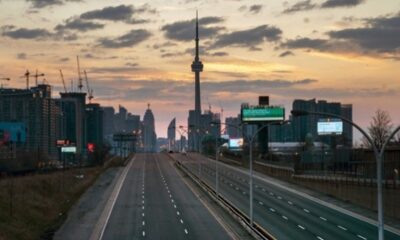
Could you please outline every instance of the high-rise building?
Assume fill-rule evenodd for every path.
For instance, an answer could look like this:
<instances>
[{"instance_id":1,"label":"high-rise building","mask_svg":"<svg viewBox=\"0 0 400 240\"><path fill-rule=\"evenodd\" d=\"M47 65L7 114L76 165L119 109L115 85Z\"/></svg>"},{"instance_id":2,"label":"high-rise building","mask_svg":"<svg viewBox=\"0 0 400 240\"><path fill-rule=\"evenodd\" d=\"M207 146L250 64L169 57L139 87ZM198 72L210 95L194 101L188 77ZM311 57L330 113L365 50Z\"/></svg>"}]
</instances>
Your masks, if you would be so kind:
<instances>
[{"instance_id":1,"label":"high-rise building","mask_svg":"<svg viewBox=\"0 0 400 240\"><path fill-rule=\"evenodd\" d=\"M200 148L200 142L201 134L199 130L201 122L201 102L200 79L200 74L203 70L203 64L200 60L199 55L199 38L198 17L196 12L196 25L195 48L195 58L191 66L192 72L196 73L195 74L195 104L193 120L192 124L196 130L191 136L194 138L192 141L194 144L194 150L199 150Z\"/></svg>"},{"instance_id":2,"label":"high-rise building","mask_svg":"<svg viewBox=\"0 0 400 240\"><path fill-rule=\"evenodd\" d=\"M176 141L176 119L174 118L170 123L167 130L168 146L168 150L171 151L175 151L176 149L176 145L175 147Z\"/></svg>"},{"instance_id":3,"label":"high-rise building","mask_svg":"<svg viewBox=\"0 0 400 240\"><path fill-rule=\"evenodd\" d=\"M127 118L125 122L125 124L126 132L131 133L137 133L139 131L140 127L140 115L134 115L130 113L128 113Z\"/></svg>"},{"instance_id":4,"label":"high-rise building","mask_svg":"<svg viewBox=\"0 0 400 240\"><path fill-rule=\"evenodd\" d=\"M112 135L115 131L114 126L114 117L115 111L113 107L102 107L103 111L103 132L104 136L108 136Z\"/></svg>"},{"instance_id":5,"label":"high-rise building","mask_svg":"<svg viewBox=\"0 0 400 240\"><path fill-rule=\"evenodd\" d=\"M157 143L157 137L155 131L155 123L154 116L150 108L150 103L144 115L143 122L143 128L142 132L143 138L143 148L144 152L154 152L156 151Z\"/></svg>"},{"instance_id":6,"label":"high-rise building","mask_svg":"<svg viewBox=\"0 0 400 240\"><path fill-rule=\"evenodd\" d=\"M93 146L96 148L101 148L103 145L103 110L98 103L91 103L86 105L86 131L87 135L86 139L88 144L94 144Z\"/></svg>"},{"instance_id":7,"label":"high-rise building","mask_svg":"<svg viewBox=\"0 0 400 240\"><path fill-rule=\"evenodd\" d=\"M51 97L51 85L40 84L38 86L27 89L0 89L0 122L20 122L24 124L26 129L26 142L18 147L33 152L38 152L51 158L57 158L57 150L55 144L57 128L56 124L59 113L54 101Z\"/></svg>"},{"instance_id":8,"label":"high-rise building","mask_svg":"<svg viewBox=\"0 0 400 240\"><path fill-rule=\"evenodd\" d=\"M85 116L86 104L86 93L76 92L69 92L67 93L60 93L61 99L58 103L62 113L63 117L63 131L65 134L66 138L76 145L76 152L78 155L85 154L86 150L86 120Z\"/></svg>"}]
</instances>

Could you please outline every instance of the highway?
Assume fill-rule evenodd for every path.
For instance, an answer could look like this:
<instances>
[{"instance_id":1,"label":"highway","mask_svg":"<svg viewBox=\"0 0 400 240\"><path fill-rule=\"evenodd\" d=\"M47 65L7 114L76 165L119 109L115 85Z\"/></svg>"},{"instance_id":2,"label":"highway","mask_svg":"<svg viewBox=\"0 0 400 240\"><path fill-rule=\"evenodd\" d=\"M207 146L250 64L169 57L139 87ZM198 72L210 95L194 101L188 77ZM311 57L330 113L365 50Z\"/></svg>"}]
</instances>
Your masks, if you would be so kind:
<instances>
[{"instance_id":1,"label":"highway","mask_svg":"<svg viewBox=\"0 0 400 240\"><path fill-rule=\"evenodd\" d=\"M302 194L286 189L267 179L254 178L253 182L254 195L254 221L259 224L278 239L315 239L319 240L338 239L356 239L360 240L373 239L377 239L377 227L367 222L344 213L340 210L328 207L315 201L311 200ZM249 211L249 185L247 172L234 167L219 163L218 167L219 171L219 191L221 195L232 203L243 212L248 215ZM195 174L200 174L202 180L215 189L216 183L215 169L216 165L215 161L209 159L198 154L191 154L187 156L180 154L174 154L174 157ZM385 231L385 239L391 240L400 239L400 235L397 235L389 231ZM199 162L201 166L199 169Z\"/></svg>"},{"instance_id":2,"label":"highway","mask_svg":"<svg viewBox=\"0 0 400 240\"><path fill-rule=\"evenodd\" d=\"M163 154L137 154L127 174L105 226L101 239L203 239L232 239L228 233L200 201L184 182L167 155Z\"/></svg>"}]
</instances>

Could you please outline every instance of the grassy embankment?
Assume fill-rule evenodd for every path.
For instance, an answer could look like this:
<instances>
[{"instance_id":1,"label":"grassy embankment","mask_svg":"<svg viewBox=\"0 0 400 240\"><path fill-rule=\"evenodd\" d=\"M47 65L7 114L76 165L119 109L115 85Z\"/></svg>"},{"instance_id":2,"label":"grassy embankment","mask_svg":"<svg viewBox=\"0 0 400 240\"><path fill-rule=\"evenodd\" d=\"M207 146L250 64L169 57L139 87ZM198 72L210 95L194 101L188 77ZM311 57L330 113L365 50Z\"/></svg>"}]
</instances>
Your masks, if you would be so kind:
<instances>
[{"instance_id":1,"label":"grassy embankment","mask_svg":"<svg viewBox=\"0 0 400 240\"><path fill-rule=\"evenodd\" d=\"M36 174L27 176L0 178L0 240L14 239L18 240L41 239L51 239L55 230L62 224L66 217L66 214L70 208L79 198L95 181L100 174L110 167L123 165L123 160L119 158L114 158L101 167L94 167L68 170L42 174ZM78 177L82 174L83 178Z\"/></svg>"}]
</instances>

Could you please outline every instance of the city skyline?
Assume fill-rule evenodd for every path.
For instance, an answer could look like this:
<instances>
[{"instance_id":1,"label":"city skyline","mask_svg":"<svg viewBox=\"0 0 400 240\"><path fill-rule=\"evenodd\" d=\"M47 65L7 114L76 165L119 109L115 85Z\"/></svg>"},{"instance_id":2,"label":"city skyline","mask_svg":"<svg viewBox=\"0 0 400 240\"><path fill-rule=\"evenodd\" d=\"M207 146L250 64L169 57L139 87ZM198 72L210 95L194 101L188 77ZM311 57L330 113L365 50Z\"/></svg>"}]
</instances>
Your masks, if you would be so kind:
<instances>
[{"instance_id":1,"label":"city skyline","mask_svg":"<svg viewBox=\"0 0 400 240\"><path fill-rule=\"evenodd\" d=\"M380 3L372 1L350 1L345 6L338 1L283 1L267 3L260 1L174 1L167 6L161 1L139 1L131 6L128 1L116 1L105 3L94 1L17 1L2 0L0 4L2 25L0 38L2 55L0 67L0 77L11 77L11 82L2 82L7 87L25 88L25 80L21 77L26 70L43 72L50 84L56 87L56 92L62 89L58 69L62 69L68 82L77 79L75 56L80 55L82 69L86 69L95 95L95 102L116 107L120 104L126 106L131 113L140 114L150 101L156 120L157 136L166 137L169 120L177 117L177 125L185 125L187 118L187 110L193 108L193 76L189 64L193 60L195 31L194 20L196 8L199 12L201 42L200 53L205 66L202 76L202 108L207 110L210 103L216 112L223 108L225 117L238 115L241 102L256 103L258 95L271 95L271 104L282 104L289 110L294 99L309 99L314 98L353 104L354 120L366 128L375 111L379 108L389 111L395 123L399 123L395 116L400 116L400 111L395 105L399 98L400 83L397 78L400 72L396 67L399 58L400 16L394 9L400 9L400 1ZM391 36L390 40L385 41L385 36Z\"/></svg>"}]
</instances>

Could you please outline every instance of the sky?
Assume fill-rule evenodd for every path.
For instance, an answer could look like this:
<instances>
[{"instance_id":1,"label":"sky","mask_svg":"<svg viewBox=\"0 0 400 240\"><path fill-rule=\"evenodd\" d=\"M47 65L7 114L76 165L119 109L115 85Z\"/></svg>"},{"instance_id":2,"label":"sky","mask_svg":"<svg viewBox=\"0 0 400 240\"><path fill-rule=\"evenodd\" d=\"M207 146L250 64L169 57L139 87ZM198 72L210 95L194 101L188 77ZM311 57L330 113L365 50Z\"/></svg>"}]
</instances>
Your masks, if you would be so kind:
<instances>
[{"instance_id":1,"label":"sky","mask_svg":"<svg viewBox=\"0 0 400 240\"><path fill-rule=\"evenodd\" d=\"M23 75L26 71L44 73L46 81L54 87L53 97L58 97L63 88L59 70L62 69L68 90L76 90L78 78L76 56L80 58L81 69L86 70L94 96L93 102L117 108L120 103L134 114L143 115L149 102L155 116L157 136L166 137L168 123L176 116L178 125L187 125L188 110L194 108L194 75L189 68L193 60L196 9L198 11L200 27L200 58L204 65L204 71L201 75L202 108L222 113L223 117L236 116L240 110L240 103L257 104L259 95L269 95L271 104L285 106L288 115L294 99L320 99L353 105L353 120L366 128L377 109L387 110L395 124L400 124L400 0L269 0L154 0L150 1L106 0L0 0L0 77L10 77L11 81L2 81L3 86L22 88L26 85Z\"/></svg>"}]
</instances>

